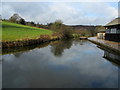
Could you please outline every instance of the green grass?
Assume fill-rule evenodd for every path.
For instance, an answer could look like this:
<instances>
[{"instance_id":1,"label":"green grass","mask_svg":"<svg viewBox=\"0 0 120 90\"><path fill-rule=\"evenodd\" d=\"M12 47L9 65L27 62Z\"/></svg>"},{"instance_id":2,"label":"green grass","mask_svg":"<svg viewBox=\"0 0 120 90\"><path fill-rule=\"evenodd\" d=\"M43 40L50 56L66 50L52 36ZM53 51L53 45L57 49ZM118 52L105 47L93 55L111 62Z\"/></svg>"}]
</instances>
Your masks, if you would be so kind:
<instances>
[{"instance_id":1,"label":"green grass","mask_svg":"<svg viewBox=\"0 0 120 90\"><path fill-rule=\"evenodd\" d=\"M33 27L28 26L24 25L17 24L5 21L2 21L2 40L5 41L15 41L25 39L27 38L32 39L38 38L40 35L47 35L45 34L49 35L53 33L53 31L39 28Z\"/></svg>"}]
</instances>

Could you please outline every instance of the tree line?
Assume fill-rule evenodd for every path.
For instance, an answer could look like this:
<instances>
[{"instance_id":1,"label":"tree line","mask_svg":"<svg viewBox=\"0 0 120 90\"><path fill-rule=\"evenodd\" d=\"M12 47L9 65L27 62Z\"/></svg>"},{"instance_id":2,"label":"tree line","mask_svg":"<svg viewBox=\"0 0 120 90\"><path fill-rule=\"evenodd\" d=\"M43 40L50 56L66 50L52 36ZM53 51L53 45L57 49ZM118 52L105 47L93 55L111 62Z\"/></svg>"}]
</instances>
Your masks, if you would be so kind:
<instances>
[{"instance_id":1,"label":"tree line","mask_svg":"<svg viewBox=\"0 0 120 90\"><path fill-rule=\"evenodd\" d=\"M75 25L74 27L63 24L62 20L56 20L55 22L51 23L47 23L47 25L42 25L44 24L35 23L34 21L30 21L28 22L24 20L26 19L23 19L23 18L19 16L20 15L16 13L12 15L9 19L10 20L6 20L8 21L19 24L26 25L30 26L35 27L41 28L48 29L52 30L58 33L63 35L64 37L69 38L74 37L72 36L76 37L77 35L77 37L84 36L95 36L97 32L101 30L105 30L106 29L102 26L96 26L91 28L91 26L87 28L86 29L84 25L84 27L77 28L79 27L75 28Z\"/></svg>"},{"instance_id":2,"label":"tree line","mask_svg":"<svg viewBox=\"0 0 120 90\"><path fill-rule=\"evenodd\" d=\"M37 23L37 24L33 21L25 21L25 19L20 16L18 16L20 15L16 13L12 15L8 20L6 19L2 19L3 21L7 21L19 24L26 25L34 27L43 28L48 29L47 25L45 25Z\"/></svg>"}]
</instances>

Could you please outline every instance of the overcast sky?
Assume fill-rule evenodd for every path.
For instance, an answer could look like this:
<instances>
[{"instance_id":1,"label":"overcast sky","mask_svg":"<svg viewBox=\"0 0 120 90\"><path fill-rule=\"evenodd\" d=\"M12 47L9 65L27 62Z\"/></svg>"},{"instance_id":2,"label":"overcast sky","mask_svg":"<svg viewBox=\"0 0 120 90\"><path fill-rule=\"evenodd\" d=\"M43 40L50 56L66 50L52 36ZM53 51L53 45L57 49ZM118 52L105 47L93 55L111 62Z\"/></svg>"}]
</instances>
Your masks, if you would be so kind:
<instances>
[{"instance_id":1,"label":"overcast sky","mask_svg":"<svg viewBox=\"0 0 120 90\"><path fill-rule=\"evenodd\" d=\"M101 25L99 24L104 25L109 22L113 19L117 17L118 17L118 3L116 2L15 2L3 2L2 5L2 18L8 19L11 16L15 13L17 13L27 21L33 21L37 23L38 22L44 24L48 23L53 22L58 19L60 19L62 20L64 24L71 25Z\"/></svg>"}]
</instances>

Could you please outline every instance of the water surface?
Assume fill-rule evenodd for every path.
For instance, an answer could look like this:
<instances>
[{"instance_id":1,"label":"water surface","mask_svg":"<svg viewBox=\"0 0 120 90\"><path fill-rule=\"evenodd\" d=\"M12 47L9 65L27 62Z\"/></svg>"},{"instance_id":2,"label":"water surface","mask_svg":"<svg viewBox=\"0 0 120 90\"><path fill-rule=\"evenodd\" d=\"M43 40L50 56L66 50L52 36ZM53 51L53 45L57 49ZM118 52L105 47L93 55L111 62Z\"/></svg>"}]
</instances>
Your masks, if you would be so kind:
<instances>
[{"instance_id":1,"label":"water surface","mask_svg":"<svg viewBox=\"0 0 120 90\"><path fill-rule=\"evenodd\" d=\"M58 41L52 42L49 44L35 48L35 47L29 50L30 49L25 49L20 52L14 49L14 53L12 52L8 53L6 50L3 52L7 52L7 53L3 55L2 60L3 58L3 88L117 88L118 86L118 73L119 65L112 62L104 58L106 52L103 50L99 48L94 44L88 41L72 40L68 40L64 41ZM117 55L117 56L119 60L119 55Z\"/></svg>"}]
</instances>

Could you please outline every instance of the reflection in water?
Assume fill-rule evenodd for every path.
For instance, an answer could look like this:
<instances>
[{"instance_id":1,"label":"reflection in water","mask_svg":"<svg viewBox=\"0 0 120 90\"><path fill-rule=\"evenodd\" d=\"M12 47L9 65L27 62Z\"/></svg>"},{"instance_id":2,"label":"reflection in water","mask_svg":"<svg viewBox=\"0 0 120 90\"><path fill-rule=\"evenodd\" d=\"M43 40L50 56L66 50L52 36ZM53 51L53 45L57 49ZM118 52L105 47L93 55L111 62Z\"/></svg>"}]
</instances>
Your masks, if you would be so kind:
<instances>
[{"instance_id":1,"label":"reflection in water","mask_svg":"<svg viewBox=\"0 0 120 90\"><path fill-rule=\"evenodd\" d=\"M39 45L35 45L29 46L20 47L6 48L2 49L2 55L6 54L10 54L15 53L15 56L19 56L20 55L24 52L37 48L41 48L45 47L49 45L49 41L48 43L44 43Z\"/></svg>"},{"instance_id":2,"label":"reflection in water","mask_svg":"<svg viewBox=\"0 0 120 90\"><path fill-rule=\"evenodd\" d=\"M73 40L67 41L56 41L51 43L47 46L43 48L36 48L32 50L22 52L22 53L16 55L16 53L14 54L7 54L2 56L3 62L3 88L54 88L81 88L117 88L118 86L118 68L115 64L111 64L109 61L104 58L103 59L104 51L96 47L96 45L88 41L81 41L77 40L71 41Z\"/></svg>"},{"instance_id":3,"label":"reflection in water","mask_svg":"<svg viewBox=\"0 0 120 90\"><path fill-rule=\"evenodd\" d=\"M103 58L107 59L108 60L112 63L115 64L120 67L120 54L117 53L105 48L97 46L100 48L103 50L104 50L104 54Z\"/></svg>"},{"instance_id":4,"label":"reflection in water","mask_svg":"<svg viewBox=\"0 0 120 90\"><path fill-rule=\"evenodd\" d=\"M51 52L56 56L60 56L58 57L62 56L62 52L63 53L65 49L69 49L72 45L72 40L58 40L60 41L56 41L50 44L52 47L51 48Z\"/></svg>"},{"instance_id":5,"label":"reflection in water","mask_svg":"<svg viewBox=\"0 0 120 90\"><path fill-rule=\"evenodd\" d=\"M80 44L78 45L84 45L86 41L86 40L74 39L73 43L74 41L74 45Z\"/></svg>"},{"instance_id":6,"label":"reflection in water","mask_svg":"<svg viewBox=\"0 0 120 90\"><path fill-rule=\"evenodd\" d=\"M104 51L104 57L114 61L119 61L120 63L120 55L106 51Z\"/></svg>"}]
</instances>

